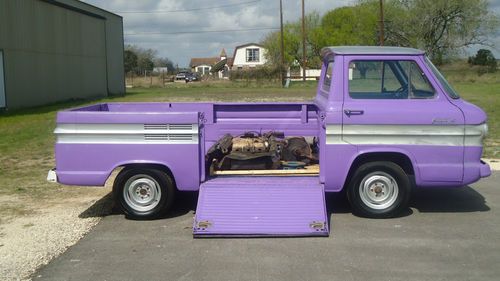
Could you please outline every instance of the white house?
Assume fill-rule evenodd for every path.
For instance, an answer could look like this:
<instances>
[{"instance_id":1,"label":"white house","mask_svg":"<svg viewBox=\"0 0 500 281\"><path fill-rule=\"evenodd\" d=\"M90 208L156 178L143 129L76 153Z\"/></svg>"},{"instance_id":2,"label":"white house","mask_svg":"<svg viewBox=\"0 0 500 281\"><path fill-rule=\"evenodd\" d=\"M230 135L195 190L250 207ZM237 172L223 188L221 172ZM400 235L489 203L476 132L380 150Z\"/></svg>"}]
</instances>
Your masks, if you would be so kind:
<instances>
[{"instance_id":1,"label":"white house","mask_svg":"<svg viewBox=\"0 0 500 281\"><path fill-rule=\"evenodd\" d=\"M262 45L254 43L250 43L235 47L232 64L229 65L232 70L241 70L263 65L267 62L265 55L267 51Z\"/></svg>"}]
</instances>

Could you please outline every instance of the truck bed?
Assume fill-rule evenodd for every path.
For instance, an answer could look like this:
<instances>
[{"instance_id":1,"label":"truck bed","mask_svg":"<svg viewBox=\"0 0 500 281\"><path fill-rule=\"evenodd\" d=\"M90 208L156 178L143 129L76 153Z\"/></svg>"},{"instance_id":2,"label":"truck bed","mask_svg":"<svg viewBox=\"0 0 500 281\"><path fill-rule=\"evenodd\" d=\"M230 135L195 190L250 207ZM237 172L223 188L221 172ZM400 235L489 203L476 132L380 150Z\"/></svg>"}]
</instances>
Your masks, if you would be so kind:
<instances>
[{"instance_id":1,"label":"truck bed","mask_svg":"<svg viewBox=\"0 0 500 281\"><path fill-rule=\"evenodd\" d=\"M93 185L102 186L112 171L118 167L136 163L150 163L167 167L173 175L179 190L198 190L199 186L207 177L204 158L207 150L225 134L238 135L251 131L262 133L270 131L281 131L287 136L302 136L319 137L319 126L317 108L313 102L291 102L289 103L102 103L59 112L57 118L56 137L56 169L60 182L71 185Z\"/></svg>"}]
</instances>

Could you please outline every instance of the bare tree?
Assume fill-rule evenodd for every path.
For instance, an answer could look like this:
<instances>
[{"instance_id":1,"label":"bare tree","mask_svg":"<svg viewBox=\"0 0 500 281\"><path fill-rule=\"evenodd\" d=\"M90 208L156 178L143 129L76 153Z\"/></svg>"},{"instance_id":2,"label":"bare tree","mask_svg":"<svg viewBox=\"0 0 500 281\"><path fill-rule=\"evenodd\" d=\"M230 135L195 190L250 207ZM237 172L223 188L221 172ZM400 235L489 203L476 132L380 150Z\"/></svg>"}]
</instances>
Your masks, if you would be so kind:
<instances>
[{"instance_id":1,"label":"bare tree","mask_svg":"<svg viewBox=\"0 0 500 281\"><path fill-rule=\"evenodd\" d=\"M462 48L473 45L492 45L490 38L496 31L499 25L499 17L488 9L488 1L484 0L393 0L389 5L388 41L393 45L412 46L426 50L433 60L438 63L442 63L445 57Z\"/></svg>"}]
</instances>

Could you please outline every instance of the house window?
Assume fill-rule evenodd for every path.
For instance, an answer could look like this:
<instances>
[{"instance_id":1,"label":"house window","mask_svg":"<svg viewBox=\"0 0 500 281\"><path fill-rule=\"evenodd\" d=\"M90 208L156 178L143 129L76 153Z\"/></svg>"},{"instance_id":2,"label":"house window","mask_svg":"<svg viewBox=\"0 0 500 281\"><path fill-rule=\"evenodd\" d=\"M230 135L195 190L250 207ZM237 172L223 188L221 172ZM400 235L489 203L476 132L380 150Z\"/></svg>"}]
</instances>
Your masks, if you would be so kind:
<instances>
[{"instance_id":1,"label":"house window","mask_svg":"<svg viewBox=\"0 0 500 281\"><path fill-rule=\"evenodd\" d=\"M257 48L247 48L246 51L246 62L259 62L260 52L261 51Z\"/></svg>"}]
</instances>

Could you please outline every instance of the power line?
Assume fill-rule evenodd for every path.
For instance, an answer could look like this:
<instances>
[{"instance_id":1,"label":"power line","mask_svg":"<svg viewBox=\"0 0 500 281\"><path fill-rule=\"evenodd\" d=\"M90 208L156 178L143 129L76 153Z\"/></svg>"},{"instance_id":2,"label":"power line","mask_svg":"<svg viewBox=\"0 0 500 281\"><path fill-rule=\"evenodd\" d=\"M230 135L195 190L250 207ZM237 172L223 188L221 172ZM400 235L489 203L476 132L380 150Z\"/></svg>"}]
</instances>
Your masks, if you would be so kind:
<instances>
[{"instance_id":1,"label":"power line","mask_svg":"<svg viewBox=\"0 0 500 281\"><path fill-rule=\"evenodd\" d=\"M146 14L165 13L169 13L186 12L215 9L231 7L244 5L256 3L262 1L260 0L255 0L251 1L243 2L238 3L228 4L216 6L206 7L193 8L187 9L167 10L163 10L141 11L118 11L115 13L124 14Z\"/></svg>"},{"instance_id":2,"label":"power line","mask_svg":"<svg viewBox=\"0 0 500 281\"><path fill-rule=\"evenodd\" d=\"M211 33L215 33L236 32L256 31L269 30L277 30L280 28L276 27L267 27L265 28L257 28L239 29L217 30L208 30L192 31L188 31L166 32L144 32L126 33L123 35L127 36L148 35L173 35L190 34Z\"/></svg>"}]
</instances>

